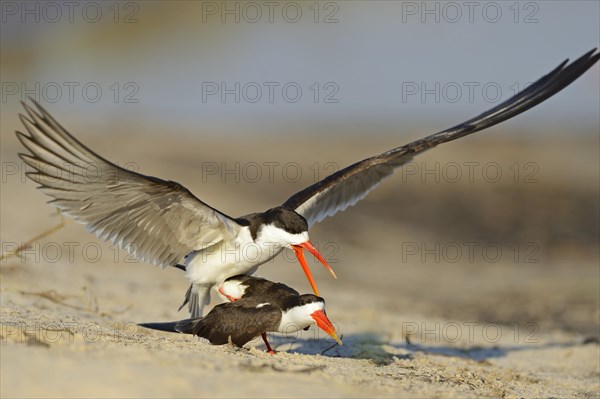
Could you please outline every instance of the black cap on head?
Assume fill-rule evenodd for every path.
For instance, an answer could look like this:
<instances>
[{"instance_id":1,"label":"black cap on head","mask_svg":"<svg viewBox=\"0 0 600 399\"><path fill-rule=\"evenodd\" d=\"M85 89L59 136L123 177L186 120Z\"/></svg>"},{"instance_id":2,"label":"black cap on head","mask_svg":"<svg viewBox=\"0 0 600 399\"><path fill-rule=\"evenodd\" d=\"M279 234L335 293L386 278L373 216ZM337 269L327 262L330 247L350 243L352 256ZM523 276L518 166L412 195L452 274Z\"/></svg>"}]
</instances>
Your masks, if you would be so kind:
<instances>
[{"instance_id":1,"label":"black cap on head","mask_svg":"<svg viewBox=\"0 0 600 399\"><path fill-rule=\"evenodd\" d=\"M321 297L317 296L313 294L304 294L300 296L300 301L299 305L303 305L311 303L320 302L325 303L325 300Z\"/></svg>"},{"instance_id":2,"label":"black cap on head","mask_svg":"<svg viewBox=\"0 0 600 399\"><path fill-rule=\"evenodd\" d=\"M291 234L299 234L308 231L308 224L305 218L296 212L288 208L282 207L277 207L270 209L263 214L265 224L271 224L286 231Z\"/></svg>"}]
</instances>

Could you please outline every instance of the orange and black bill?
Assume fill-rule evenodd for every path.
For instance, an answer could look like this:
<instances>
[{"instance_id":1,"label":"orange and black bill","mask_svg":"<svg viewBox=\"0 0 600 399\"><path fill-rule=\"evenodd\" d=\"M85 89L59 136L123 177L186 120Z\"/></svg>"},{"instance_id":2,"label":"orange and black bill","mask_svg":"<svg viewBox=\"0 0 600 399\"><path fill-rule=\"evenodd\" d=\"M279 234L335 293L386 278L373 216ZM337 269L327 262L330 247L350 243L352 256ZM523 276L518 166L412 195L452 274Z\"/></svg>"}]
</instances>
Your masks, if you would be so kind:
<instances>
[{"instance_id":1,"label":"orange and black bill","mask_svg":"<svg viewBox=\"0 0 600 399\"><path fill-rule=\"evenodd\" d=\"M320 328L333 338L339 345L343 345L343 343L339 337L338 337L334 327L326 315L322 310L317 310L310 315L315 321L318 327Z\"/></svg>"},{"instance_id":2,"label":"orange and black bill","mask_svg":"<svg viewBox=\"0 0 600 399\"><path fill-rule=\"evenodd\" d=\"M304 256L303 249L306 249L318 259L330 273L334 278L338 278L330 266L323 257L317 250L309 241L304 242L304 243L292 246L299 261L315 294L319 295L317 287L310 270L307 264Z\"/></svg>"}]
</instances>

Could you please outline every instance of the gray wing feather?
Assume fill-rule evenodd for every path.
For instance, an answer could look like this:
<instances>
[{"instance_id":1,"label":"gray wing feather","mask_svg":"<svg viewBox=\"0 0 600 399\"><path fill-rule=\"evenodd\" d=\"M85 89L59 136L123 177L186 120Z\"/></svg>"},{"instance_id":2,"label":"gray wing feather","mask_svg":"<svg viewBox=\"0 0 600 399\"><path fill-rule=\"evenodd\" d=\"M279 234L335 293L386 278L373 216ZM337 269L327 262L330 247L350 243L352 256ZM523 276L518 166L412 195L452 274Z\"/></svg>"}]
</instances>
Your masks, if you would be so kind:
<instances>
[{"instance_id":1,"label":"gray wing feather","mask_svg":"<svg viewBox=\"0 0 600 399\"><path fill-rule=\"evenodd\" d=\"M40 189L53 198L50 202L65 214L86 225L87 230L94 233L103 240L112 242L127 250L138 259L163 267L176 265L189 252L203 249L237 234L240 226L235 220L202 202L183 186L178 183L136 173L117 166L98 155L75 139L38 104L34 101L37 111L23 103L29 117L21 115L21 119L30 136L17 131L17 137L31 154L18 154L25 163L35 170L26 175L40 185Z\"/></svg>"},{"instance_id":2,"label":"gray wing feather","mask_svg":"<svg viewBox=\"0 0 600 399\"><path fill-rule=\"evenodd\" d=\"M310 226L354 204L363 198L385 178L391 175L395 169L411 161L414 156L443 143L480 131L517 115L549 98L570 84L597 62L600 56L594 49L570 64L567 60L524 90L495 107L467 121L453 127L400 147L395 148L376 156L362 160L337 172L293 195L283 205L298 212L305 217Z\"/></svg>"}]
</instances>

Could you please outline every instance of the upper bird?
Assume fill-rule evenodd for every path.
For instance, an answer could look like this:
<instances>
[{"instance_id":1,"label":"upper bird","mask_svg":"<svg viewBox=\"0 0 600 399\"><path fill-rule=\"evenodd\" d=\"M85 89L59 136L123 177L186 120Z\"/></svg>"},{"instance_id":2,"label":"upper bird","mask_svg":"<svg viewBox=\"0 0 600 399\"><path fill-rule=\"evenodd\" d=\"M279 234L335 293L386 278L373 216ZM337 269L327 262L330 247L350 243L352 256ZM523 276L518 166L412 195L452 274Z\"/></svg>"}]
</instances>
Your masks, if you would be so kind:
<instances>
[{"instance_id":1,"label":"upper bird","mask_svg":"<svg viewBox=\"0 0 600 399\"><path fill-rule=\"evenodd\" d=\"M252 274L258 266L268 261L286 248L293 249L316 295L318 291L304 258L303 249L309 250L333 274L331 268L309 241L308 230L312 225L354 204L365 196L397 168L412 160L414 156L438 145L482 130L513 117L544 101L570 84L597 62L600 55L595 48L570 64L567 59L553 70L511 98L476 117L448 129L355 163L337 172L293 195L280 206L265 211L234 218L206 204L178 183L136 173L122 168L101 157L72 136L46 111L34 101L37 111L23 104L29 116L19 116L30 135L17 132L17 137L31 153L18 155L36 171L27 173L28 177L41 185L41 189L53 198L50 202L65 214L73 217L102 239L111 241L132 252L138 259L164 267L183 264L187 277L192 283L185 300L193 317L198 317L209 300L211 287L222 283L229 277L240 274Z\"/></svg>"}]
</instances>

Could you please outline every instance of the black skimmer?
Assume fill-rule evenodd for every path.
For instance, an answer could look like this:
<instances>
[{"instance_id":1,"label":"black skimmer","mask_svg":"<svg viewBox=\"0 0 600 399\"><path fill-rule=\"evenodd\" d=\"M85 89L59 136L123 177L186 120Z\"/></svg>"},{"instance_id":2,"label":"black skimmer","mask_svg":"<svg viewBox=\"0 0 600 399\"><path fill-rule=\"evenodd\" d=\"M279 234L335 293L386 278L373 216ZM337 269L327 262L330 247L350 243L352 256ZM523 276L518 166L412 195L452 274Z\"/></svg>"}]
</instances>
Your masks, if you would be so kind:
<instances>
[{"instance_id":1,"label":"black skimmer","mask_svg":"<svg viewBox=\"0 0 600 399\"><path fill-rule=\"evenodd\" d=\"M260 335L263 339L269 353L275 354L266 337L266 332L292 333L303 329L307 330L313 323L331 336L338 344L343 345L325 311L325 302L322 298L312 294L301 295L293 289L281 283L275 283L268 280L247 275L239 275L227 279L217 290L231 302L216 305L206 316L167 323L141 323L140 326L161 331L191 334L208 339L212 345L221 345L230 343L240 347Z\"/></svg>"},{"instance_id":2,"label":"black skimmer","mask_svg":"<svg viewBox=\"0 0 600 399\"><path fill-rule=\"evenodd\" d=\"M287 248L294 250L316 295L318 291L301 251L305 248L315 256L333 273L327 263L309 241L308 228L358 202L402 165L412 160L414 156L443 143L480 131L513 117L546 100L570 84L597 62L600 55L594 49L571 63L566 60L549 73L509 99L476 117L448 129L355 163L294 194L281 205L266 211L235 218L207 205L178 183L136 173L120 168L89 149L72 136L46 111L36 103L37 111L24 104L29 117L21 115L21 119L30 135L17 132L18 138L32 154L19 154L25 163L36 170L26 175L41 185L41 189L54 199L50 202L65 214L73 217L102 239L113 242L128 250L139 259L162 267L177 266L181 261L191 284L186 299L192 317L199 317L210 298L210 287L219 285L229 277L240 274L252 274L257 268ZM252 258L242 255L250 245L255 252Z\"/></svg>"}]
</instances>

